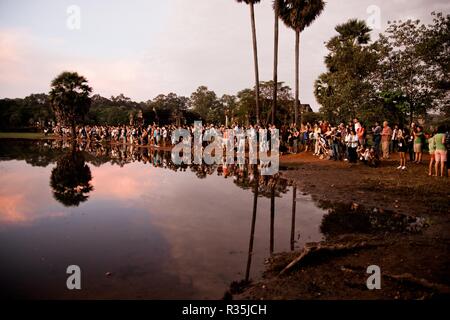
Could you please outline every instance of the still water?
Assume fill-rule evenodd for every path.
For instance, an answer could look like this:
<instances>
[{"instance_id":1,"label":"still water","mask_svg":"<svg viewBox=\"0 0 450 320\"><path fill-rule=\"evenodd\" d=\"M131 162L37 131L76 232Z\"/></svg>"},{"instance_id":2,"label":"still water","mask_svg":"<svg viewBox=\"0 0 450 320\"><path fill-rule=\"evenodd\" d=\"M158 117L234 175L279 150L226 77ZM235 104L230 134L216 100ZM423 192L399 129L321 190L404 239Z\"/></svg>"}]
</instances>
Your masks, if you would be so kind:
<instances>
[{"instance_id":1,"label":"still water","mask_svg":"<svg viewBox=\"0 0 450 320\"><path fill-rule=\"evenodd\" d=\"M0 279L2 296L27 298L150 299L221 299L231 282L247 278L258 279L264 269L264 261L273 253L292 250L308 242L321 240L320 226L324 211L316 206L309 196L296 193L288 181L279 178L257 177L253 166L175 166L170 159L170 152L156 151L126 146L71 146L55 141L38 141L0 140ZM81 290L68 290L66 286L66 267L77 264L81 269ZM295 220L293 224L293 196L296 200Z\"/></svg>"}]
</instances>

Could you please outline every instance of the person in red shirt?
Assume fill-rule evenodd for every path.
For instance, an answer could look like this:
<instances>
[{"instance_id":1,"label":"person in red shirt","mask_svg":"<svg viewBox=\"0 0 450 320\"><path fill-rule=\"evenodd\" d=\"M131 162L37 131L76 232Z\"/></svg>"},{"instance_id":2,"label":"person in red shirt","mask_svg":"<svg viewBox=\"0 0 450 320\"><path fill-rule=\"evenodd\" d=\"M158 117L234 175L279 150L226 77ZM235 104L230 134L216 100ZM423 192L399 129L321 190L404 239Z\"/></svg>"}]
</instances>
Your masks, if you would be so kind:
<instances>
[{"instance_id":1,"label":"person in red shirt","mask_svg":"<svg viewBox=\"0 0 450 320\"><path fill-rule=\"evenodd\" d=\"M357 129L357 133L356 131L358 138L358 140L360 145L363 146L365 145L365 128L362 126L361 126Z\"/></svg>"}]
</instances>

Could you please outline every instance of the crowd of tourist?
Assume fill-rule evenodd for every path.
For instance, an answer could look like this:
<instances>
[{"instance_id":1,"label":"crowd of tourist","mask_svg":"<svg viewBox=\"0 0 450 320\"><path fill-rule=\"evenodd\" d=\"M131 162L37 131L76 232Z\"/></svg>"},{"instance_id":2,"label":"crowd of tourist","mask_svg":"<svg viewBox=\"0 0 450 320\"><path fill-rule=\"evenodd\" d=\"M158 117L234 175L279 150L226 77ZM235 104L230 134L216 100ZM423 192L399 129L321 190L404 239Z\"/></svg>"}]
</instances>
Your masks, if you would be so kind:
<instances>
[{"instance_id":1,"label":"crowd of tourist","mask_svg":"<svg viewBox=\"0 0 450 320\"><path fill-rule=\"evenodd\" d=\"M200 129L193 125L182 125L178 126L174 125L160 126L155 124L146 126L80 126L76 128L76 137L78 141L86 141L99 142L108 141L114 143L131 144L131 145L155 147L172 147L183 139L181 136L178 140L174 132L177 130L183 130L188 133L188 140L193 140L196 132L201 133L203 137L209 137L210 142L218 138L224 147L231 137L229 131L231 130L235 141L233 142L243 148L249 147L245 142L245 137L258 139L260 129L265 130L267 139L265 145L269 147L271 138L275 133L276 128L274 125L264 126L242 126L236 123L231 126L218 126L210 124L201 127ZM57 126L53 130L54 133L63 137L68 137L72 134L70 128ZM203 147L209 142L203 141Z\"/></svg>"},{"instance_id":2,"label":"crowd of tourist","mask_svg":"<svg viewBox=\"0 0 450 320\"><path fill-rule=\"evenodd\" d=\"M383 159L389 159L393 153L399 153L399 170L407 170L407 162L418 164L422 163L424 151L430 153L429 170L429 175L442 176L447 174L446 164L448 160L450 141L450 136L447 128L441 126L435 129L424 131L422 127L413 123L407 128L396 125L392 126L386 121L382 123L376 123L368 130L356 117L352 122L345 124L333 125L326 121L318 121L312 124L308 123L300 126L290 125L284 125L280 127L280 152L285 153L292 153L309 152L321 159L328 159L336 161L346 161L353 164L359 161L373 167L377 167ZM80 126L75 129L78 141L91 141L96 142L109 141L113 143L155 147L171 147L178 143L173 132L178 129L186 129L190 134L189 139L193 138L197 128L193 125L169 125L161 126L155 124L146 126ZM276 128L274 125L260 126L253 125L243 126L235 123L230 126L205 125L202 129L202 134L207 136L213 133L225 144L228 139L228 130L232 128L237 145L245 140L238 138L249 132L250 136L258 137L260 129L265 129L267 133L269 142ZM56 135L67 136L72 133L69 128L56 126L53 130Z\"/></svg>"},{"instance_id":3,"label":"crowd of tourist","mask_svg":"<svg viewBox=\"0 0 450 320\"><path fill-rule=\"evenodd\" d=\"M407 128L401 128L397 125L391 127L387 121L376 123L368 130L357 118L346 125L342 123L334 127L326 121L319 121L313 124L308 123L300 127L292 126L282 129L282 136L287 146L289 153L296 153L302 151L311 151L315 156L336 161L341 160L353 163L360 161L371 166L377 166L381 160L390 158L392 154L398 152L400 165L396 169L407 170L407 161L417 164L421 164L423 160L423 154L426 150L430 155L429 170L429 176L443 176L447 174L445 167L450 154L450 135L448 129L443 125L425 132L422 126L413 123Z\"/></svg>"}]
</instances>

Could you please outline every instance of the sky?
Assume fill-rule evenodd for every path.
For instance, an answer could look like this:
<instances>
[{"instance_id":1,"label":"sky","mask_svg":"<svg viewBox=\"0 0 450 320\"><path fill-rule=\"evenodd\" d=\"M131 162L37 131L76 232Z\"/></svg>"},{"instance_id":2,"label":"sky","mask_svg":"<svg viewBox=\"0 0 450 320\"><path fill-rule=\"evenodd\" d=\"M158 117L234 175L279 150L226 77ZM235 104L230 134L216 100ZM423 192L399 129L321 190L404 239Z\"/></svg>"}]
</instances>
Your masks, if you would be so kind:
<instances>
[{"instance_id":1,"label":"sky","mask_svg":"<svg viewBox=\"0 0 450 320\"><path fill-rule=\"evenodd\" d=\"M108 97L122 93L136 101L146 101L160 94L175 93L188 96L200 85L204 85L218 94L235 94L242 89L254 86L252 42L249 7L231 0L59 0L0 0L0 98L22 98L32 93L49 92L51 80L63 71L76 71L87 78L95 93ZM314 82L322 72L326 71L323 58L327 53L324 43L336 34L334 27L352 18L365 19L373 28L373 39L386 28L388 21L414 19L431 22L431 11L450 13L450 0L328 0L324 12L312 25L301 34L300 57L300 99L302 103L309 103L315 111L320 107L314 97L313 88ZM255 8L259 59L260 81L272 80L273 60L273 12L270 0L262 0ZM294 83L294 46L295 34L280 22L279 59L279 80L292 87Z\"/></svg>"}]
</instances>

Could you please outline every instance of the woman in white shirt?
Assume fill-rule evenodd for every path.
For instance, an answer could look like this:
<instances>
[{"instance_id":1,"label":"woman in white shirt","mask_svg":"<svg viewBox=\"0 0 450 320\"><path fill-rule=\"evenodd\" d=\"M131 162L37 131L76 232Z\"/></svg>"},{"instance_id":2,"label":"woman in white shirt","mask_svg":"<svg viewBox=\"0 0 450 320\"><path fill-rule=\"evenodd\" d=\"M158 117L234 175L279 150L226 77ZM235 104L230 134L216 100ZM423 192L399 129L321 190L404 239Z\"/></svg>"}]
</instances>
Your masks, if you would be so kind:
<instances>
[{"instance_id":1,"label":"woman in white shirt","mask_svg":"<svg viewBox=\"0 0 450 320\"><path fill-rule=\"evenodd\" d=\"M348 155L350 164L351 163L356 163L357 161L357 154L356 150L358 146L358 137L354 129L352 129L350 133L346 135L345 140L348 150Z\"/></svg>"},{"instance_id":2,"label":"woman in white shirt","mask_svg":"<svg viewBox=\"0 0 450 320\"><path fill-rule=\"evenodd\" d=\"M319 155L319 142L321 131L321 129L319 125L317 124L315 124L313 133L314 133L315 146L315 150L314 155Z\"/></svg>"}]
</instances>

